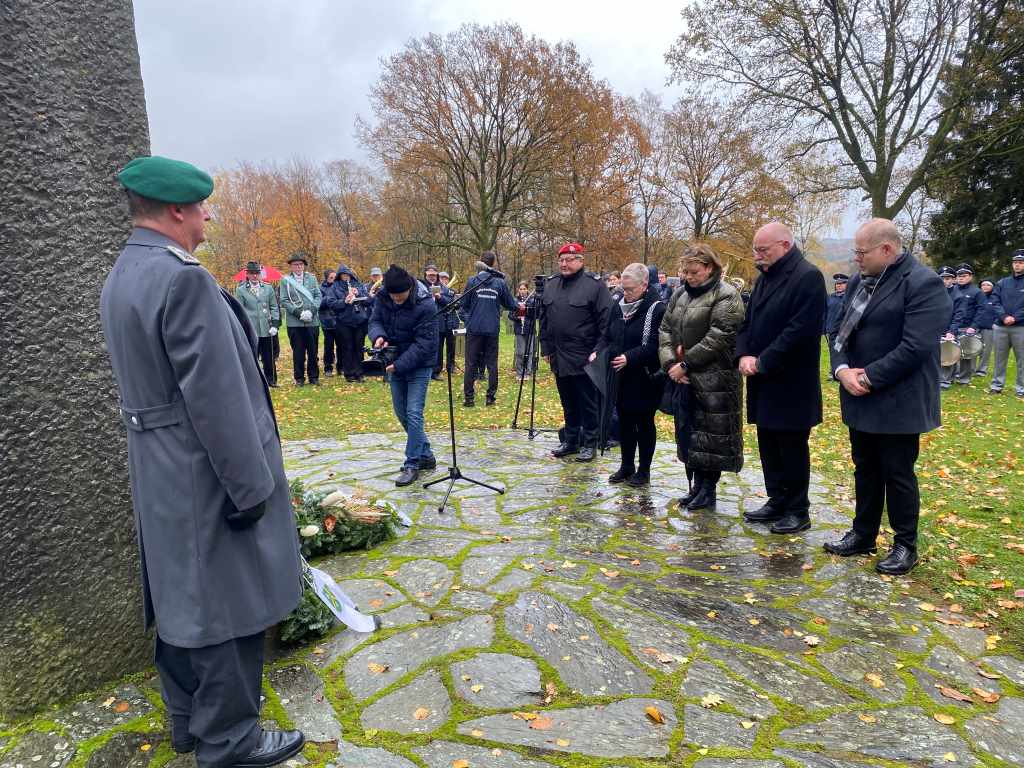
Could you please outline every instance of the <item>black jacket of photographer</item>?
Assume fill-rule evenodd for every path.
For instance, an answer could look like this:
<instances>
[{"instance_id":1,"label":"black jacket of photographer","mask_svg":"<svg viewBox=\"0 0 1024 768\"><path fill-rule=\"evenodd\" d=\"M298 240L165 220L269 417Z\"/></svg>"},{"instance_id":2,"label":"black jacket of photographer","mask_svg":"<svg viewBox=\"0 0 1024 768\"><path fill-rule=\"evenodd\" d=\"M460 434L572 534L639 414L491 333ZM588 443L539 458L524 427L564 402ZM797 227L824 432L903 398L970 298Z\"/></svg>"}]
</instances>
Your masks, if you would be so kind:
<instances>
[{"instance_id":1,"label":"black jacket of photographer","mask_svg":"<svg viewBox=\"0 0 1024 768\"><path fill-rule=\"evenodd\" d=\"M404 375L421 368L431 368L435 365L438 345L438 333L435 301L426 286L416 280L414 292L400 305L396 304L385 290L378 291L368 329L368 333L371 343L384 336L390 347L397 349L398 357L394 360L395 374Z\"/></svg>"},{"instance_id":2,"label":"black jacket of photographer","mask_svg":"<svg viewBox=\"0 0 1024 768\"><path fill-rule=\"evenodd\" d=\"M591 353L602 350L605 345L605 335L612 307L612 300L606 285L593 274L580 270L566 278L559 274L548 279L541 302L542 306L540 338L542 356L552 358L552 368L557 377L581 375Z\"/></svg>"},{"instance_id":3,"label":"black jacket of photographer","mask_svg":"<svg viewBox=\"0 0 1024 768\"><path fill-rule=\"evenodd\" d=\"M666 309L657 292L647 290L638 306L628 320L624 318L621 304L614 304L606 335L609 361L620 355L626 356L626 365L617 375L617 406L620 411L635 412L655 412L660 402L664 386L665 376L660 373L659 350L659 329Z\"/></svg>"}]
</instances>

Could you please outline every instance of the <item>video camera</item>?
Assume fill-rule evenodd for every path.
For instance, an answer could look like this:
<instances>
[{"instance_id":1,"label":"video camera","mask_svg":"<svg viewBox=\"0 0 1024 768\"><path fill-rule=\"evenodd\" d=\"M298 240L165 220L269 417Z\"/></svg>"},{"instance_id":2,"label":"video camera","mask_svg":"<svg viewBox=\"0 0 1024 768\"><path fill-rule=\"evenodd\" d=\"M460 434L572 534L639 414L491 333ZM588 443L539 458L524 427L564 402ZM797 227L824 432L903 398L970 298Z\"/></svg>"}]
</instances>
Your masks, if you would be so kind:
<instances>
[{"instance_id":1,"label":"video camera","mask_svg":"<svg viewBox=\"0 0 1024 768\"><path fill-rule=\"evenodd\" d=\"M544 292L544 287L547 280L547 276L542 274L534 276L534 291L538 296L542 296Z\"/></svg>"},{"instance_id":2,"label":"video camera","mask_svg":"<svg viewBox=\"0 0 1024 768\"><path fill-rule=\"evenodd\" d=\"M379 348L365 348L364 351L371 360L377 362L384 368L394 363L399 355L397 348L390 346Z\"/></svg>"}]
</instances>

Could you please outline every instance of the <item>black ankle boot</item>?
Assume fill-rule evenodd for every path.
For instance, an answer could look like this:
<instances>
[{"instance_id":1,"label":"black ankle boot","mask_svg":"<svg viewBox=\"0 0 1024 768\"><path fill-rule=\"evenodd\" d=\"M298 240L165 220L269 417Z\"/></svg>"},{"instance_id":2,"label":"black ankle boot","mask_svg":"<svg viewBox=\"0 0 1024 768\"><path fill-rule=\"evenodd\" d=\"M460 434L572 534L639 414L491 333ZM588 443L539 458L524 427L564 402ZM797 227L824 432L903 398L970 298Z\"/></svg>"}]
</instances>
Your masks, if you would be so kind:
<instances>
[{"instance_id":1,"label":"black ankle boot","mask_svg":"<svg viewBox=\"0 0 1024 768\"><path fill-rule=\"evenodd\" d=\"M714 509L717 502L717 484L718 478L717 473L700 473L701 481L699 492L686 507L692 511L703 509Z\"/></svg>"},{"instance_id":2,"label":"black ankle boot","mask_svg":"<svg viewBox=\"0 0 1024 768\"><path fill-rule=\"evenodd\" d=\"M687 477L689 485L689 491L683 496L679 498L678 502L680 508L685 508L698 495L700 488L700 474L687 469Z\"/></svg>"}]
</instances>

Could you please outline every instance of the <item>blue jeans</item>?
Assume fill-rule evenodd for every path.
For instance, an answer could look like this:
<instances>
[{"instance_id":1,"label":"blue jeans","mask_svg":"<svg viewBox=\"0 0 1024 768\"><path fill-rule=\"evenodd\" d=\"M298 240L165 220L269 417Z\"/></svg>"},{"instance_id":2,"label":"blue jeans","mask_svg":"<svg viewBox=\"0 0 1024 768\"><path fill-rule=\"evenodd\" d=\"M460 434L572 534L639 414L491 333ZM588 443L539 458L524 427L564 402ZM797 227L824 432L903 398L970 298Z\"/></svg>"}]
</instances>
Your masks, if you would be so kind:
<instances>
[{"instance_id":1,"label":"blue jeans","mask_svg":"<svg viewBox=\"0 0 1024 768\"><path fill-rule=\"evenodd\" d=\"M404 374L392 374L390 381L393 409L407 436L405 453L406 459L403 467L418 468L420 461L433 458L431 447L424 430L424 414L426 395L432 372L432 367L423 367Z\"/></svg>"}]
</instances>

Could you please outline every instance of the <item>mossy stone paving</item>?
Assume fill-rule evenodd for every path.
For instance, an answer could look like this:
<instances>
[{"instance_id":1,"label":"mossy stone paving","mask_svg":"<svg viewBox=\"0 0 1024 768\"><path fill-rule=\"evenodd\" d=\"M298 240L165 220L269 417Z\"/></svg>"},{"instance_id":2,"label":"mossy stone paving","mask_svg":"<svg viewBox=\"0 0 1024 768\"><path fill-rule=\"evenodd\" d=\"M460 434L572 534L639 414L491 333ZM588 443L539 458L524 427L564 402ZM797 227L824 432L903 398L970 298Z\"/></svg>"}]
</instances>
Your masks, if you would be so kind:
<instances>
[{"instance_id":1,"label":"mossy stone paving","mask_svg":"<svg viewBox=\"0 0 1024 768\"><path fill-rule=\"evenodd\" d=\"M612 454L586 466L549 458L553 440L504 430L461 434L460 463L465 474L505 485L500 497L460 483L445 514L436 510L443 488L394 488L404 435L386 434L289 443L284 448L288 473L315 489L360 488L394 502L414 523L378 549L323 559L317 565L334 574L362 609L383 616L383 629L371 635L338 629L316 644L282 652L267 667L265 716L283 725L306 727L314 738L294 764L322 768L632 768L685 765L689 768L849 768L905 765L942 767L1024 765L1024 662L1006 640L995 640L964 617L927 605L910 579L882 580L868 558L844 561L824 555L819 545L848 527L849 503L837 504L817 477L812 488L814 529L798 536L776 537L742 519L742 511L760 506L766 497L755 462L722 480L719 511L681 512L673 500L686 488L672 445L659 445L651 488L640 490L607 485L618 458ZM162 704L155 689L126 683L21 724L0 725L0 768L36 766L189 768L194 761L170 753ZM446 437L430 435L443 468Z\"/></svg>"}]
</instances>

